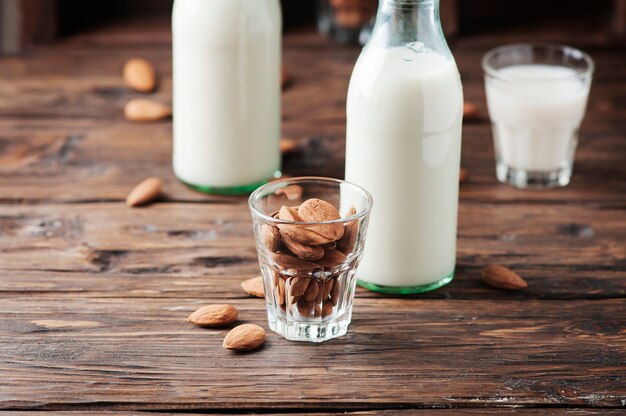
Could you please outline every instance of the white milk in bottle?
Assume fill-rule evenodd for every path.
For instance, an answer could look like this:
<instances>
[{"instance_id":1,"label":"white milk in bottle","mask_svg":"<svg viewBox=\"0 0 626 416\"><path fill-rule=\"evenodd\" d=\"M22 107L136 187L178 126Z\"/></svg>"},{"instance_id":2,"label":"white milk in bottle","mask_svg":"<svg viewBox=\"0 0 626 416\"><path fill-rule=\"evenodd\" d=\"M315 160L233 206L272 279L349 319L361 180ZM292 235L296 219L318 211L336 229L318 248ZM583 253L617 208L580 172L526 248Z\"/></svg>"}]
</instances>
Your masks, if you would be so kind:
<instances>
[{"instance_id":1,"label":"white milk in bottle","mask_svg":"<svg viewBox=\"0 0 626 416\"><path fill-rule=\"evenodd\" d=\"M196 189L211 193L239 194L249 192L280 172L280 70L281 14L278 0L175 0L172 19L173 33L173 80L174 140L173 165L176 176L182 181Z\"/></svg>"},{"instance_id":2,"label":"white milk in bottle","mask_svg":"<svg viewBox=\"0 0 626 416\"><path fill-rule=\"evenodd\" d=\"M417 293L436 288L450 281L455 270L457 217L463 95L458 70L440 31L436 0L382 0L372 37L359 58L350 81L347 106L347 132L346 179L364 187L373 195L374 201L363 259L357 273L360 284L373 290L395 293Z\"/></svg>"}]
</instances>

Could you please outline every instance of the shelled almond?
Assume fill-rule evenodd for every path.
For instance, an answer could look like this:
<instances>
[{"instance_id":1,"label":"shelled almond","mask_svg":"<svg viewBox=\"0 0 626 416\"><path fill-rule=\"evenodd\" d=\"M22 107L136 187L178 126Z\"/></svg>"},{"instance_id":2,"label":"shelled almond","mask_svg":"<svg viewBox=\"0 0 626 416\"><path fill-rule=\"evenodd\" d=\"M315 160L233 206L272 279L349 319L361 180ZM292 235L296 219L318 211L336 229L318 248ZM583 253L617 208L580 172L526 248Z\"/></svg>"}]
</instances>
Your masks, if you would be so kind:
<instances>
[{"instance_id":1,"label":"shelled almond","mask_svg":"<svg viewBox=\"0 0 626 416\"><path fill-rule=\"evenodd\" d=\"M128 101L124 109L124 115L128 121L139 122L149 122L161 120L170 117L172 114L172 108L169 106L158 101L141 98L136 98Z\"/></svg>"},{"instance_id":2,"label":"shelled almond","mask_svg":"<svg viewBox=\"0 0 626 416\"><path fill-rule=\"evenodd\" d=\"M238 310L233 306L226 304L220 304L218 305L208 305L200 308L190 315L187 320L189 322L202 327L222 327L232 323L238 318Z\"/></svg>"},{"instance_id":3,"label":"shelled almond","mask_svg":"<svg viewBox=\"0 0 626 416\"><path fill-rule=\"evenodd\" d=\"M157 77L156 72L152 64L147 60L139 58L133 58L126 62L123 69L123 77L128 86L139 92L143 92L145 93L153 91L156 87L157 83Z\"/></svg>"},{"instance_id":4,"label":"shelled almond","mask_svg":"<svg viewBox=\"0 0 626 416\"><path fill-rule=\"evenodd\" d=\"M521 290L527 288L528 286L527 282L515 272L503 266L495 265L491 265L484 268L481 272L484 281L489 285L496 288L508 290Z\"/></svg>"},{"instance_id":5,"label":"shelled almond","mask_svg":"<svg viewBox=\"0 0 626 416\"><path fill-rule=\"evenodd\" d=\"M262 224L260 232L261 242L274 270L273 284L271 298L284 310L305 318L325 318L332 315L348 278L345 276L346 264L352 260L358 238L359 224L357 219L348 222L342 221L338 210L329 202L315 198L304 201L300 206L282 206L272 217L289 223ZM356 214L356 209L352 208L346 214L346 218Z\"/></svg>"},{"instance_id":6,"label":"shelled almond","mask_svg":"<svg viewBox=\"0 0 626 416\"><path fill-rule=\"evenodd\" d=\"M232 329L226 336L223 342L223 347L230 350L239 351L247 351L255 349L261 346L265 342L266 336L265 330L260 326L252 324L242 324Z\"/></svg>"},{"instance_id":7,"label":"shelled almond","mask_svg":"<svg viewBox=\"0 0 626 416\"><path fill-rule=\"evenodd\" d=\"M136 186L132 190L127 197L126 202L129 207L136 207L145 205L153 201L161 194L162 188L162 182L160 178L155 177L151 177L144 180Z\"/></svg>"}]
</instances>

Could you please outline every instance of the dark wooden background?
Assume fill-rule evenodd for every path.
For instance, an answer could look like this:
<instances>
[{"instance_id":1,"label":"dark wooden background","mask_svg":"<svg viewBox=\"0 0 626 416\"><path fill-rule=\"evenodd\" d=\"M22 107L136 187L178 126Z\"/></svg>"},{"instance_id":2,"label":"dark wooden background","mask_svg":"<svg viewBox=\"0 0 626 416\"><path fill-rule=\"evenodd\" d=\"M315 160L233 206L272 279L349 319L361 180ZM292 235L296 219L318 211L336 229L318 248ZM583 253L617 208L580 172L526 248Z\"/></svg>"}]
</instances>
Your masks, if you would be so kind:
<instances>
[{"instance_id":1,"label":"dark wooden background","mask_svg":"<svg viewBox=\"0 0 626 416\"><path fill-rule=\"evenodd\" d=\"M460 190L458 272L451 285L423 295L396 299L359 289L349 335L320 345L287 342L271 332L262 351L237 356L221 347L226 330L202 330L184 322L189 312L206 303L228 302L240 308L240 321L266 325L263 301L245 296L238 283L259 273L246 200L202 195L188 190L171 173L171 123L131 124L123 120L122 109L127 100L138 95L124 87L120 70L127 59L138 56L152 60L161 74L161 88L152 98L171 101L171 47L168 21L150 19L96 29L62 39L58 44L36 47L24 55L0 58L0 411L4 414L85 414L188 411L219 414L280 413L419 415L623 415L626 407L626 46L621 38L602 28L582 30L575 23L562 30L546 25L529 32L516 29L460 37L450 42L462 74L466 100L477 104L482 118L464 125L462 164L472 177ZM567 188L545 192L515 190L496 182L491 131L487 120L479 61L485 51L498 44L523 40L542 40L572 44L592 54L598 67L583 128L572 183ZM358 49L339 46L307 29L288 32L284 42L284 62L294 81L284 94L283 134L298 141L299 149L284 159L285 173L343 177L346 87ZM510 266L528 280L529 290L510 293L487 288L480 280L479 270L491 262ZM149 175L163 178L166 193L155 205L130 210L123 202L131 187Z\"/></svg>"}]
</instances>

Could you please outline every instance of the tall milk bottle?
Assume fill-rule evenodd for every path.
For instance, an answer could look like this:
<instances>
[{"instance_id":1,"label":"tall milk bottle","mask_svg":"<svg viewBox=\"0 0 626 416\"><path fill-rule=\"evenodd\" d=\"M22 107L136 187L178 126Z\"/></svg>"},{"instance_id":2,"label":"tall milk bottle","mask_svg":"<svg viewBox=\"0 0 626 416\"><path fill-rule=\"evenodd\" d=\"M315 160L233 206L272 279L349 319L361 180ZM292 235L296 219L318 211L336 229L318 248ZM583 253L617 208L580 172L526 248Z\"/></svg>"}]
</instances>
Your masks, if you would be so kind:
<instances>
[{"instance_id":1,"label":"tall milk bottle","mask_svg":"<svg viewBox=\"0 0 626 416\"><path fill-rule=\"evenodd\" d=\"M457 217L463 97L459 73L442 33L438 12L440 0L381 0L372 36L359 57L351 78L347 102L347 128L346 179L370 191L374 199L364 256L356 275L361 285L375 291L404 294L424 292L441 286L451 281L455 270Z\"/></svg>"},{"instance_id":2,"label":"tall milk bottle","mask_svg":"<svg viewBox=\"0 0 626 416\"><path fill-rule=\"evenodd\" d=\"M175 174L181 181L198 190L209 193L234 194L248 193L278 174L280 169L280 106L281 16L279 0L175 0L172 19L173 45L173 109L174 113L173 152L173 166Z\"/></svg>"}]
</instances>

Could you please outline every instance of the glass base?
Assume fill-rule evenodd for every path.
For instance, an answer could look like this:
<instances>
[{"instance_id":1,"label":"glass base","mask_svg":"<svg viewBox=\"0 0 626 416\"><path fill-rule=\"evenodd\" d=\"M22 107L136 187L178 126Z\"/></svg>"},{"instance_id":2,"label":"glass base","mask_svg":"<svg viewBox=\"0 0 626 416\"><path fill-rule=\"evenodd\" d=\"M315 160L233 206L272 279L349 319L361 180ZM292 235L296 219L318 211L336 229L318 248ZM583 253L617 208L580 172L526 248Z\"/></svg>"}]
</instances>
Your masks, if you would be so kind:
<instances>
[{"instance_id":1,"label":"glass base","mask_svg":"<svg viewBox=\"0 0 626 416\"><path fill-rule=\"evenodd\" d=\"M231 196L236 196L247 195L251 193L259 187L269 182L269 179L254 183L250 184L243 185L230 187L215 187L192 184L179 178L176 178L181 182L190 188L197 191L202 193L209 194ZM280 172L277 172L274 177L280 177Z\"/></svg>"},{"instance_id":2,"label":"glass base","mask_svg":"<svg viewBox=\"0 0 626 416\"><path fill-rule=\"evenodd\" d=\"M323 342L346 334L351 320L351 314L347 312L341 316L325 321L301 321L287 320L274 314L268 308L268 320L269 328L283 337L288 340L294 341L315 342Z\"/></svg>"},{"instance_id":3,"label":"glass base","mask_svg":"<svg viewBox=\"0 0 626 416\"><path fill-rule=\"evenodd\" d=\"M374 284L361 280L357 280L358 285L372 291L389 294L395 294L406 295L422 293L437 289L447 284L453 280L454 275L454 271L440 280L426 285L414 286L390 286Z\"/></svg>"},{"instance_id":4,"label":"glass base","mask_svg":"<svg viewBox=\"0 0 626 416\"><path fill-rule=\"evenodd\" d=\"M527 171L506 166L504 163L498 163L496 169L497 177L500 182L508 184L519 189L549 189L559 187L564 187L569 184L571 176L571 168L564 168L554 171L545 172L537 171Z\"/></svg>"}]
</instances>

